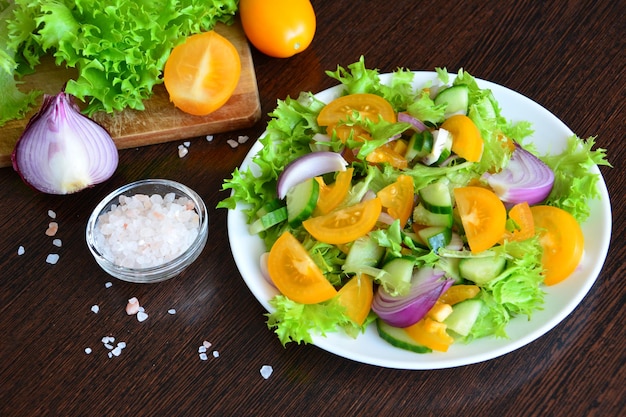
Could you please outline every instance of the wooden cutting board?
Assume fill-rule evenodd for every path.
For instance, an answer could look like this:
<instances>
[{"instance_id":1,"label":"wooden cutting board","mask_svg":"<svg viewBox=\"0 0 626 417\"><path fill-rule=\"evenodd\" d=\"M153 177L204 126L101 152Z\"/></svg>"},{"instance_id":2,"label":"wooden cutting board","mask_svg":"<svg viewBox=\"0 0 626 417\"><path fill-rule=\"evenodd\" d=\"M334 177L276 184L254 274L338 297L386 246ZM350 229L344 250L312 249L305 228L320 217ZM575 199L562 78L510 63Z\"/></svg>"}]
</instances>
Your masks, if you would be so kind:
<instances>
[{"instance_id":1,"label":"wooden cutting board","mask_svg":"<svg viewBox=\"0 0 626 417\"><path fill-rule=\"evenodd\" d=\"M192 116L177 109L171 102L163 84L154 87L154 95L145 102L145 110L139 111L129 109L111 114L100 112L91 116L108 130L119 149L141 146L236 130L251 126L260 119L261 111L258 90L250 48L240 23L237 21L232 25L217 24L215 30L230 40L238 50L241 60L241 77L233 95L225 105L216 111L206 116ZM24 78L23 91L34 88L52 95L57 94L68 80L76 77L76 71L55 66L51 58L43 61L36 69L35 73ZM0 128L0 167L11 166L10 156L17 140L21 135L28 121L39 108L35 108L24 119L11 121Z\"/></svg>"}]
</instances>

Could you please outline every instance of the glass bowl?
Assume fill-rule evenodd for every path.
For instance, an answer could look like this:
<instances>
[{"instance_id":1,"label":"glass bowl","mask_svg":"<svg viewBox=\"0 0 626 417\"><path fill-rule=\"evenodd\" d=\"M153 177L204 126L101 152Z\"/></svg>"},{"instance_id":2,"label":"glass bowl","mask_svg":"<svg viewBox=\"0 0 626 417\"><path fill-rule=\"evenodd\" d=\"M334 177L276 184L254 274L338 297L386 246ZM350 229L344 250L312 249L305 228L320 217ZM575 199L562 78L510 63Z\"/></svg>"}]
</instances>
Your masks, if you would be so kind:
<instances>
[{"instance_id":1,"label":"glass bowl","mask_svg":"<svg viewBox=\"0 0 626 417\"><path fill-rule=\"evenodd\" d=\"M196 192L182 184L167 179L147 179L127 184L107 195L94 209L88 221L86 229L86 241L90 251L101 268L111 275L121 280L137 283L151 283L167 280L179 274L199 256L206 244L208 235L208 214L204 202ZM115 209L115 217L110 215L112 209ZM197 233L194 238L194 230L197 223ZM138 209L130 206L138 203ZM144 200L139 204L139 198ZM147 197L134 197L139 195Z\"/></svg>"}]
</instances>

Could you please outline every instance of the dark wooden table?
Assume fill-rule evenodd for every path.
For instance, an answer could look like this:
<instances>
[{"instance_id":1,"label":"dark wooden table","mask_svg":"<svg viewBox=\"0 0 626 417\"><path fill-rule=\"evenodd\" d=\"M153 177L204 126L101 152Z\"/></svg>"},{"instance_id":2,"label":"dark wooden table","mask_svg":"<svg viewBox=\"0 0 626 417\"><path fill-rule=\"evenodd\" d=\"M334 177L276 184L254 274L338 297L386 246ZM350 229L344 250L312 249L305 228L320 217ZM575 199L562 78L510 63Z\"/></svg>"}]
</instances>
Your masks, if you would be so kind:
<instances>
[{"instance_id":1,"label":"dark wooden table","mask_svg":"<svg viewBox=\"0 0 626 417\"><path fill-rule=\"evenodd\" d=\"M119 169L109 182L74 195L60 197L37 194L23 184L11 168L0 169L0 416L142 416L343 415L618 416L626 407L625 377L624 260L626 256L624 217L626 176L622 161L626 159L624 136L626 4L622 1L488 1L442 2L413 0L349 2L315 0L319 28L311 48L290 59L273 59L253 51L264 118L250 129L217 135L212 142L193 138L186 158L177 157L178 142L121 151ZM258 138L278 100L304 91L319 91L335 84L323 72L357 61L364 54L368 67L387 72L400 67L423 71L443 66L455 72L462 67L475 76L502 84L527 96L549 109L581 137L597 136L597 145L607 149L614 168L601 169L611 196L614 220L611 244L606 263L595 284L573 313L549 333L523 348L487 362L452 369L421 371L385 369L338 357L313 346L289 345L285 350L265 324L264 311L242 280L233 260L227 238L227 210L214 208L227 195L220 191L223 180L241 163L253 141L233 149L226 141L242 135ZM131 181L156 177L171 178L192 187L204 198L210 210L210 240L200 259L176 279L153 285L130 284L110 278L94 262L83 239L87 218L96 203L113 189ZM45 232L49 221L48 210L56 211L61 243L57 265L46 264L46 255L55 249ZM123 312L128 298L136 295L150 316L141 323ZM128 344L119 357L108 358L101 338L110 335ZM199 360L198 348L206 340L212 343L207 361ZM274 373L266 381L259 372L263 365L271 365ZM25 246L26 254L17 256L19 245ZM92 305L99 305L99 314L91 312Z\"/></svg>"}]
</instances>

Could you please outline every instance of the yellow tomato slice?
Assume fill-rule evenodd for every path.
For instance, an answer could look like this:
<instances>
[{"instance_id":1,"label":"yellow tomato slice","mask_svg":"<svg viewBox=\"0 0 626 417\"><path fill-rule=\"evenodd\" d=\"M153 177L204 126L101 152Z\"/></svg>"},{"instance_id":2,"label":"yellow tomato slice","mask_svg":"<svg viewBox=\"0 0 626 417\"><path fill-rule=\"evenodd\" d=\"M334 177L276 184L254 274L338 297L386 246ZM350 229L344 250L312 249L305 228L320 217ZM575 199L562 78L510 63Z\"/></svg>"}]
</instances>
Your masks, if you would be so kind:
<instances>
[{"instance_id":1,"label":"yellow tomato slice","mask_svg":"<svg viewBox=\"0 0 626 417\"><path fill-rule=\"evenodd\" d=\"M452 151L466 160L472 162L480 161L483 152L484 144L483 140L478 129L472 120L468 117L464 115L453 115L444 121L441 127L451 133L453 138L452 147Z\"/></svg>"},{"instance_id":2,"label":"yellow tomato slice","mask_svg":"<svg viewBox=\"0 0 626 417\"><path fill-rule=\"evenodd\" d=\"M473 298L480 292L480 288L476 285L470 284L460 284L458 285L452 285L445 293L440 296L439 301L446 304L453 305L465 300Z\"/></svg>"},{"instance_id":3,"label":"yellow tomato slice","mask_svg":"<svg viewBox=\"0 0 626 417\"><path fill-rule=\"evenodd\" d=\"M435 321L428 317L427 317L404 329L409 336L418 343L433 350L446 352L455 340L447 333L445 324Z\"/></svg>"},{"instance_id":4,"label":"yellow tomato slice","mask_svg":"<svg viewBox=\"0 0 626 417\"><path fill-rule=\"evenodd\" d=\"M377 197L330 213L325 215L307 219L303 223L304 228L316 239L321 242L332 244L342 244L351 242L368 233L375 225L382 210L381 200Z\"/></svg>"},{"instance_id":5,"label":"yellow tomato slice","mask_svg":"<svg viewBox=\"0 0 626 417\"><path fill-rule=\"evenodd\" d=\"M415 194L414 189L413 177L406 175L400 175L396 181L379 191L377 195L381 200L382 206L387 209L387 213L395 219L399 219L401 228L404 228L412 212Z\"/></svg>"},{"instance_id":6,"label":"yellow tomato slice","mask_svg":"<svg viewBox=\"0 0 626 417\"><path fill-rule=\"evenodd\" d=\"M370 276L364 275L357 275L350 279L338 292L338 302L346 308L346 315L359 326L364 323L370 311L373 298L373 280Z\"/></svg>"},{"instance_id":7,"label":"yellow tomato slice","mask_svg":"<svg viewBox=\"0 0 626 417\"><path fill-rule=\"evenodd\" d=\"M240 58L237 49L229 40L213 31L209 31L188 37L185 42L175 47L172 51L164 67L163 80L171 101L181 110L190 114L201 116L206 115L222 107L232 95L239 81L241 70Z\"/></svg>"},{"instance_id":8,"label":"yellow tomato slice","mask_svg":"<svg viewBox=\"0 0 626 417\"><path fill-rule=\"evenodd\" d=\"M542 262L544 269L544 284L553 285L562 281L570 275L578 266L582 257L584 249L584 238L581 227L573 216L565 210L556 207L544 205L530 207L533 216L535 228L540 237L540 241L543 248Z\"/></svg>"},{"instance_id":9,"label":"yellow tomato slice","mask_svg":"<svg viewBox=\"0 0 626 417\"><path fill-rule=\"evenodd\" d=\"M298 240L286 230L277 240L271 248L268 258L268 271L271 279L281 293L292 300L304 304L314 304L328 300L336 296L337 291L325 277L319 268L311 258L306 250Z\"/></svg>"},{"instance_id":10,"label":"yellow tomato slice","mask_svg":"<svg viewBox=\"0 0 626 417\"><path fill-rule=\"evenodd\" d=\"M349 168L344 171L340 171L337 175L334 183L330 185L326 185L322 177L316 177L315 180L320 184L317 204L313 215L321 215L329 213L341 203L348 193L351 185L354 168Z\"/></svg>"},{"instance_id":11,"label":"yellow tomato slice","mask_svg":"<svg viewBox=\"0 0 626 417\"><path fill-rule=\"evenodd\" d=\"M366 160L371 163L375 164L384 163L388 163L395 168L400 169L406 169L408 166L408 162L404 155L399 153L394 150L394 145L390 143L378 147L375 149L366 156Z\"/></svg>"},{"instance_id":12,"label":"yellow tomato slice","mask_svg":"<svg viewBox=\"0 0 626 417\"><path fill-rule=\"evenodd\" d=\"M512 231L506 231L501 241L520 241L528 239L535 235L535 230L533 216L530 207L527 202L523 202L512 207L508 214L509 218L515 222L516 229Z\"/></svg>"},{"instance_id":13,"label":"yellow tomato slice","mask_svg":"<svg viewBox=\"0 0 626 417\"><path fill-rule=\"evenodd\" d=\"M366 94L352 94L340 97L332 101L322 108L318 116L317 121L319 126L333 126L342 120L347 120L356 110L362 117L372 121L378 121L381 116L385 121L396 122L396 115L390 103L386 100L378 95L364 93Z\"/></svg>"},{"instance_id":14,"label":"yellow tomato slice","mask_svg":"<svg viewBox=\"0 0 626 417\"><path fill-rule=\"evenodd\" d=\"M503 203L494 192L485 188L474 186L467 186L453 189L457 207L468 242L472 253L476 253L481 252L490 248L499 242L506 230L506 209Z\"/></svg>"}]
</instances>

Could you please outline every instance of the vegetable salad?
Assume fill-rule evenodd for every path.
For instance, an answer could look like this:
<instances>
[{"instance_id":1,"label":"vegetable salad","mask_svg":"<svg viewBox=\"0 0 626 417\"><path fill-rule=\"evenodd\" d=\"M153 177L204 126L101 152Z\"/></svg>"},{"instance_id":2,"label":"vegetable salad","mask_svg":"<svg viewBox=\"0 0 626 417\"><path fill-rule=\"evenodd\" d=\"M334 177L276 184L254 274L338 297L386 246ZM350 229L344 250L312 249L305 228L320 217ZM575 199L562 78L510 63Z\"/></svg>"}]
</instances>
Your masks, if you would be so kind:
<instances>
[{"instance_id":1,"label":"vegetable salad","mask_svg":"<svg viewBox=\"0 0 626 417\"><path fill-rule=\"evenodd\" d=\"M569 137L567 147L560 155L539 155L523 141L534 132L529 122L512 123L504 118L490 90L480 88L473 76L462 70L452 78L445 69L436 69L438 79L427 85L412 86L413 72L399 68L384 85L377 70L366 68L363 56L358 62L326 74L341 83L342 94L330 103L321 102L311 92L279 102L261 140L263 148L252 158L256 168L236 169L222 187L232 193L217 206L232 209L240 205L248 220L251 233L261 236L269 253L258 261L280 293L270 301L273 311L267 314L267 323L283 343L310 343L313 335L343 330L354 337L374 322L382 339L397 347L417 352L446 351L452 343L466 343L481 337L507 337L506 326L515 315L531 318L534 311L542 308L545 287L566 278L579 263L584 243L580 225L589 215L588 199L599 197L596 175L589 172L593 164L609 165L604 149L593 150L594 138ZM572 265L563 273L562 264ZM522 169L522 178L513 174Z\"/></svg>"}]
</instances>

